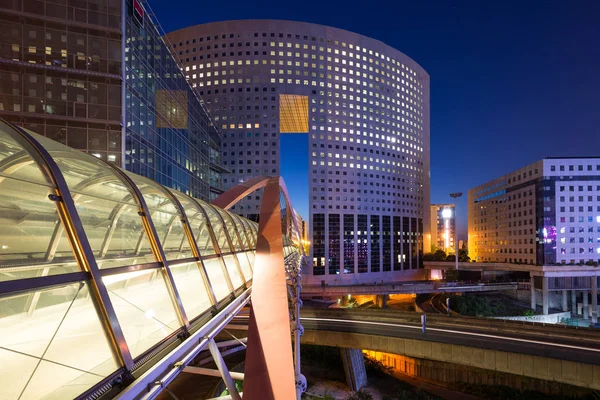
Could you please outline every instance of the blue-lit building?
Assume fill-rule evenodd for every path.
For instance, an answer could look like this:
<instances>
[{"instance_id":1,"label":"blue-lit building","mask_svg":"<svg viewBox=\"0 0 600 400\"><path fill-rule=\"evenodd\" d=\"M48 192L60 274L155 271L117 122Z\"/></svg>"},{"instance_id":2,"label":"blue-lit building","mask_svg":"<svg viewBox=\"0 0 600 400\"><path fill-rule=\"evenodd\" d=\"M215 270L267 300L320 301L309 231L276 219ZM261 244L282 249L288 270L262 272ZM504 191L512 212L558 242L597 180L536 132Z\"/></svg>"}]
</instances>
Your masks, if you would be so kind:
<instances>
[{"instance_id":1,"label":"blue-lit building","mask_svg":"<svg viewBox=\"0 0 600 400\"><path fill-rule=\"evenodd\" d=\"M210 193L218 193L221 185L220 136L204 108L201 100L189 85L152 20L151 15L143 10L141 3L126 2L125 51L125 148L124 161L127 169L155 180L166 186L187 192L201 198L210 198Z\"/></svg>"}]
</instances>

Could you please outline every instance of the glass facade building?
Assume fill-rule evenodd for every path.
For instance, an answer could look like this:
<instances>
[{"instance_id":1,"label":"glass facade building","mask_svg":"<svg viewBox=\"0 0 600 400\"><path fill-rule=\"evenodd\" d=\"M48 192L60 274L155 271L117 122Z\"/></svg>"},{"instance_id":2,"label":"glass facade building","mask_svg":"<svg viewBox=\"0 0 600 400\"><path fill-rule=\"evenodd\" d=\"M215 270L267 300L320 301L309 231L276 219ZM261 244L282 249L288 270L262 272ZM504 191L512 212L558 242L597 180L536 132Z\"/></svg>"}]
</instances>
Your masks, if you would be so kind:
<instances>
[{"instance_id":1,"label":"glass facade building","mask_svg":"<svg viewBox=\"0 0 600 400\"><path fill-rule=\"evenodd\" d=\"M308 138L308 191L310 236L313 267L306 277L310 283L357 283L418 278L425 230L429 228L429 140L429 75L418 63L399 51L377 40L336 28L300 22L271 20L242 20L218 22L194 26L169 33L167 37L185 68L184 73L204 100L223 136L223 163L231 172L223 181L225 189L255 176L280 174L280 160L286 156L280 147L280 134L306 134ZM262 194L256 193L236 205L235 211L251 219L257 218Z\"/></svg>"},{"instance_id":2,"label":"glass facade building","mask_svg":"<svg viewBox=\"0 0 600 400\"><path fill-rule=\"evenodd\" d=\"M162 184L207 200L214 194L221 193L220 136L208 115L181 73L143 4L134 0L96 0L70 3L48 0L5 0L0 6L0 117L37 132L49 138L158 181ZM134 1L142 13L135 18L133 8Z\"/></svg>"},{"instance_id":3,"label":"glass facade building","mask_svg":"<svg viewBox=\"0 0 600 400\"><path fill-rule=\"evenodd\" d=\"M131 374L136 377L156 360L157 354L182 342L188 334L203 326L220 310L242 294L252 281L258 227L256 223L94 157L0 120L0 213L2 220L0 240L0 382L2 399L72 399L85 393L90 398L97 398ZM297 252L288 237L284 237L284 256Z\"/></svg>"}]
</instances>

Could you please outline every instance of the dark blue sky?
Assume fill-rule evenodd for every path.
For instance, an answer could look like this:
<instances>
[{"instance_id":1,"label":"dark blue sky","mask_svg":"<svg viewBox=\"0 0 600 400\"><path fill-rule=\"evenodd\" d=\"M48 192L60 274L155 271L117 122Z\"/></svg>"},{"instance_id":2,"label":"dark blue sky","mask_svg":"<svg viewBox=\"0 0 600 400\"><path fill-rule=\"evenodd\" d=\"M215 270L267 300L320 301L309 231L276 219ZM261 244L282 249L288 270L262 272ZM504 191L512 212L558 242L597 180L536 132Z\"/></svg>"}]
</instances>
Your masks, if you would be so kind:
<instances>
[{"instance_id":1,"label":"dark blue sky","mask_svg":"<svg viewBox=\"0 0 600 400\"><path fill-rule=\"evenodd\" d=\"M548 156L600 155L600 0L504 0L454 1L450 0L372 1L247 1L239 0L213 1L149 0L165 31L218 20L256 18L297 20L328 25L356 32L383 41L411 57L427 70L431 77L431 202L448 202L448 193L461 190L465 195L459 203L459 230L466 232L466 193L471 188L512 170ZM294 156L283 158L282 172L297 208L307 217L307 152L297 150L306 147L306 137L287 137L282 139L282 152L295 151Z\"/></svg>"}]
</instances>

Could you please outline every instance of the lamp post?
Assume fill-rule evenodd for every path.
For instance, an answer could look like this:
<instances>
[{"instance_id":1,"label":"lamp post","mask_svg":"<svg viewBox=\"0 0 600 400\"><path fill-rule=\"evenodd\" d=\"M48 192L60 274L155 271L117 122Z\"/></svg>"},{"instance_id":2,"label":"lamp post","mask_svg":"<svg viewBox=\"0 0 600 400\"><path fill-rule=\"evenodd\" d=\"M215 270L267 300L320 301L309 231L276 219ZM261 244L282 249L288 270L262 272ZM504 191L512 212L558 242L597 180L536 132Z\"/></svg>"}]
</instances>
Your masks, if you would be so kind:
<instances>
[{"instance_id":1,"label":"lamp post","mask_svg":"<svg viewBox=\"0 0 600 400\"><path fill-rule=\"evenodd\" d=\"M462 196L462 192L456 192L454 193L450 193L450 198L451 196L454 200L455 204L455 213L454 217L455 221L455 269L458 270L459 254L457 235L457 199Z\"/></svg>"}]
</instances>

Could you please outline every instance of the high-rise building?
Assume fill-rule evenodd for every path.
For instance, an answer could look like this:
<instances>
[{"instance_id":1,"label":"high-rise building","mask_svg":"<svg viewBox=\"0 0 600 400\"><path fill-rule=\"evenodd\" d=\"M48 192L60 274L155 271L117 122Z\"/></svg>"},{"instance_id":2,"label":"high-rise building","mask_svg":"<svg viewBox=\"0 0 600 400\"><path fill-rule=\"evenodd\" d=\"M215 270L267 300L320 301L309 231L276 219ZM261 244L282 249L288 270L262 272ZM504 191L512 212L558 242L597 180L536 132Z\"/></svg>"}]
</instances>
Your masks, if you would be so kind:
<instances>
[{"instance_id":1,"label":"high-rise building","mask_svg":"<svg viewBox=\"0 0 600 400\"><path fill-rule=\"evenodd\" d=\"M309 278L330 283L339 282L388 281L409 276L420 267L424 228L429 229L429 77L425 70L409 57L382 42L348 31L309 23L269 20L242 20L197 25L169 33L166 37L184 66L184 72L205 103L224 135L223 154L224 165L233 172L223 180L225 188L258 175L279 175L281 157L280 134L308 134L309 157L307 166L309 173L308 188L313 266ZM258 217L261 194L256 192L234 210L251 219Z\"/></svg>"},{"instance_id":2,"label":"high-rise building","mask_svg":"<svg viewBox=\"0 0 600 400\"><path fill-rule=\"evenodd\" d=\"M430 207L430 219L431 249L425 249L428 251L443 250L446 252L455 252L455 235L456 233L455 204L432 204Z\"/></svg>"},{"instance_id":3,"label":"high-rise building","mask_svg":"<svg viewBox=\"0 0 600 400\"><path fill-rule=\"evenodd\" d=\"M0 117L30 129L45 136L155 180L165 185L207 200L220 186L220 137L196 95L189 85L148 13L146 4L138 0L94 0L70 4L49 0L3 2L0 11Z\"/></svg>"},{"instance_id":4,"label":"high-rise building","mask_svg":"<svg viewBox=\"0 0 600 400\"><path fill-rule=\"evenodd\" d=\"M469 236L468 240L469 254L472 260L480 261L521 263L542 265L547 264L600 262L600 157L562 158L549 157L517 170L470 190L468 200Z\"/></svg>"}]
</instances>

